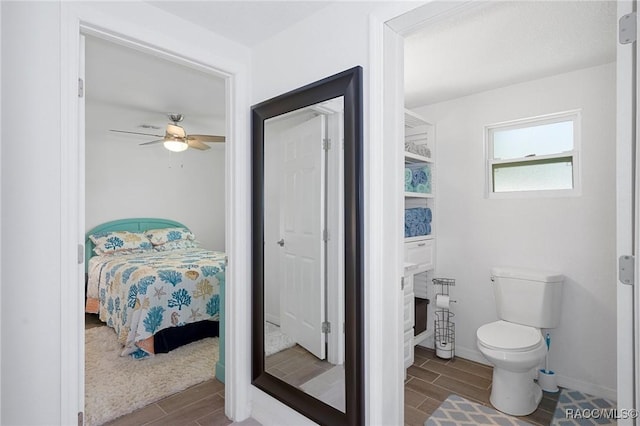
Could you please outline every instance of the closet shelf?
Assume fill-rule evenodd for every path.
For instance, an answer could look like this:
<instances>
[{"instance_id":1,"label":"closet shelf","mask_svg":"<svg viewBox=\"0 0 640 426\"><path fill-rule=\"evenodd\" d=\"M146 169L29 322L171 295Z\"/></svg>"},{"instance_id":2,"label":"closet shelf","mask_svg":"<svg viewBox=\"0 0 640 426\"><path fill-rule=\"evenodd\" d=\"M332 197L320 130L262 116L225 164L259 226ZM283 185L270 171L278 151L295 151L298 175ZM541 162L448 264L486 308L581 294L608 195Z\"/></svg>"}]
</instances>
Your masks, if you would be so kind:
<instances>
[{"instance_id":1,"label":"closet shelf","mask_svg":"<svg viewBox=\"0 0 640 426\"><path fill-rule=\"evenodd\" d=\"M424 198L428 199L430 198L434 198L434 195L430 193L425 193L409 192L405 192L404 195L405 197L412 198Z\"/></svg>"},{"instance_id":2,"label":"closet shelf","mask_svg":"<svg viewBox=\"0 0 640 426\"><path fill-rule=\"evenodd\" d=\"M416 163L434 163L434 160L431 158L419 155L411 152L405 151L404 155L405 159L405 162Z\"/></svg>"},{"instance_id":3,"label":"closet shelf","mask_svg":"<svg viewBox=\"0 0 640 426\"><path fill-rule=\"evenodd\" d=\"M411 237L405 237L404 240L405 243L414 242L416 241L429 240L435 239L435 236L432 234L428 234L430 235L426 235ZM406 269L406 265L405 263L405 267Z\"/></svg>"}]
</instances>

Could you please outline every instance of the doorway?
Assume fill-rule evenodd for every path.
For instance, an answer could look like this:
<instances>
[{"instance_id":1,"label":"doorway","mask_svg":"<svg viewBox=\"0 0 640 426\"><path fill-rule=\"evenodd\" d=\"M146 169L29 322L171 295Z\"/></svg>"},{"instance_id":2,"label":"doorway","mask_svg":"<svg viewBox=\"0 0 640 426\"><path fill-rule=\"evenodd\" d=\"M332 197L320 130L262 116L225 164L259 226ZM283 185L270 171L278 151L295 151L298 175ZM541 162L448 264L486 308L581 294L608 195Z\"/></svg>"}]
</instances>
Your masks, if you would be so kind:
<instances>
[{"instance_id":1,"label":"doorway","mask_svg":"<svg viewBox=\"0 0 640 426\"><path fill-rule=\"evenodd\" d=\"M485 362L476 349L475 331L480 325L496 320L495 305L486 273L494 262L561 269L568 277L564 301L576 299L584 290L606 300L606 332L602 331L602 338L608 338L610 348L617 344L610 332L615 326L615 294L609 290L615 281L615 267L611 261L615 254L615 215L612 209L602 207L615 205L615 149L611 143L606 149L588 137L594 134L588 127L595 125L601 131L606 128L607 141L615 140L615 58L616 18L614 1L587 5L569 2L526 2L516 3L487 2L480 4L453 4L427 5L417 11L415 25L402 25L397 22L389 23L403 38L405 56L419 54L421 59L430 64L430 75L422 69L405 69L406 87L420 83L432 83L434 91L406 93L404 105L436 125L436 188L434 218L437 228L436 274L457 279L458 304L452 307L458 321L468 327L469 332L456 335L456 356L477 362ZM606 251L607 255L595 265L588 261L589 251L579 247L574 250L576 263L572 265L563 254L551 256L552 250L536 250L548 244L538 238L545 230L537 236L529 234L537 225L530 221L526 231L518 234L523 243L513 243L507 231L514 223L494 210L498 205L508 209L514 217L528 217L535 209L523 214L517 213L519 209L534 202L524 197L494 201L483 196L485 191L484 173L486 162L482 128L493 123L570 110L566 105L578 101L585 112L596 111L597 120L590 119L583 122L582 158L584 167L582 196L569 200L538 198L535 203L548 206L555 205L568 217L555 219L573 221L572 207L567 204L588 202L588 192L601 194L591 210L598 215L591 224L572 222L571 227L589 228L595 223L608 228L601 238L583 242L585 247ZM478 83L492 66L499 62L504 69L508 60L524 53L541 35L524 36L517 31L509 31L502 41L516 43L519 47L509 54L500 54L500 44L480 46L472 52L465 51L465 47L486 43L492 30L506 28L519 21L507 18L510 6L527 12L527 19L533 22L534 8L545 6L571 9L576 6L583 18L591 7L598 9L593 17L607 21L596 42L586 44L593 53L606 44L603 59L571 68L557 69L546 75L528 76L522 80L506 77L495 85L442 96L446 89L461 90L467 83L461 80L456 84L443 84L458 71L463 72L468 82ZM585 301L579 308L567 308L559 326L551 332L557 344L551 347L550 363L561 372L561 385L608 398L616 396L615 365L607 364L608 373L596 381L583 375L569 353L577 347L563 337L591 328L574 319L586 317L583 308L601 306ZM557 91L532 87L544 80L558 82L572 73L594 81L589 101L584 90L570 101L568 95L552 109L542 112L553 97L572 86L572 81L561 82ZM431 50L413 50L409 39L416 37L422 26L433 29ZM549 43L551 57L567 47L565 34L546 32L544 36L557 34L557 42ZM472 226L479 217L471 217L468 212L482 212L482 228L490 232L491 238L477 237L483 233ZM499 109L501 104L511 106L509 118L493 119L487 117ZM606 180L607 189L603 191L598 182L589 182L588 173L595 171ZM580 263L592 268L591 277L573 268ZM465 33L476 38L465 45L459 42ZM519 247L518 251L502 252L499 245ZM522 103L506 94L518 92ZM543 56L529 54L541 65ZM581 368L603 370L601 364ZM540 112L526 111L529 107L540 108ZM601 281L592 278L594 272L601 275ZM465 176L478 176L472 183ZM501 216L501 224L491 223ZM572 50L572 55L578 56L578 48ZM500 101L491 95L502 94ZM498 72L489 72L497 79Z\"/></svg>"},{"instance_id":2,"label":"doorway","mask_svg":"<svg viewBox=\"0 0 640 426\"><path fill-rule=\"evenodd\" d=\"M81 40L86 49L80 74L84 81L79 123L81 128L80 141L85 155L80 157L80 169L84 171L84 192L80 197L85 202L80 214L85 231L107 221L122 218L149 217L171 218L188 226L195 233L199 245L210 250L225 251L226 230L228 157L224 144L217 143L205 150L191 149L178 153L167 150L156 140L163 135L167 124L176 124L175 115L184 115L183 127L191 134L228 135L228 79L215 70L177 57L162 55L148 47L87 32Z\"/></svg>"}]
</instances>

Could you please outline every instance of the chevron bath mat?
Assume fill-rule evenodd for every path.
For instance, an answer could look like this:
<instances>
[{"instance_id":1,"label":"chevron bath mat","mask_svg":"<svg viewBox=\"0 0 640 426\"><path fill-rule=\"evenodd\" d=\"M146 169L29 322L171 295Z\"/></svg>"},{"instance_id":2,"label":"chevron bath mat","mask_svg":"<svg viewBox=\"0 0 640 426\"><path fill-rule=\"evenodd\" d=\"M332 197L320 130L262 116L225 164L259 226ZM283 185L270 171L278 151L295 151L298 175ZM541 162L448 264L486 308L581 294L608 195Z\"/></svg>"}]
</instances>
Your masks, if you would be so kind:
<instances>
[{"instance_id":1,"label":"chevron bath mat","mask_svg":"<svg viewBox=\"0 0 640 426\"><path fill-rule=\"evenodd\" d=\"M480 404L469 401L457 395L450 395L426 421L424 426L466 426L489 425L512 426L530 426L531 424L500 412L492 408L484 406Z\"/></svg>"}]
</instances>

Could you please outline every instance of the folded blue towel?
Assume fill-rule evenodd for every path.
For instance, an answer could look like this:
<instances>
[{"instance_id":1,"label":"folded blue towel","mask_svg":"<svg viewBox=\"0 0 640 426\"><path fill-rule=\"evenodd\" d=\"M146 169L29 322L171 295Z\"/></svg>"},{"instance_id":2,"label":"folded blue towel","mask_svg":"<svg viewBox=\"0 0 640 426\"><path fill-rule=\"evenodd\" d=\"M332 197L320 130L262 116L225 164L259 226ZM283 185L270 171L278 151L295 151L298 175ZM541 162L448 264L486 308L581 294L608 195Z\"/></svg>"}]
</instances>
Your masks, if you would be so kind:
<instances>
[{"instance_id":1,"label":"folded blue towel","mask_svg":"<svg viewBox=\"0 0 640 426\"><path fill-rule=\"evenodd\" d=\"M431 233L431 229L432 213L430 208L410 208L405 210L405 237L410 237L428 235Z\"/></svg>"},{"instance_id":2,"label":"folded blue towel","mask_svg":"<svg viewBox=\"0 0 640 426\"><path fill-rule=\"evenodd\" d=\"M405 192L415 192L416 189L415 189L411 183L405 183Z\"/></svg>"},{"instance_id":3,"label":"folded blue towel","mask_svg":"<svg viewBox=\"0 0 640 426\"><path fill-rule=\"evenodd\" d=\"M412 182L414 186L416 186L420 184L423 184L427 182L427 175L424 170L420 169L415 169L417 170L413 170L413 178Z\"/></svg>"},{"instance_id":4,"label":"folded blue towel","mask_svg":"<svg viewBox=\"0 0 640 426\"><path fill-rule=\"evenodd\" d=\"M421 183L417 185L416 184L415 190L416 192L421 193L428 194L431 192L430 189L430 185L427 183Z\"/></svg>"},{"instance_id":5,"label":"folded blue towel","mask_svg":"<svg viewBox=\"0 0 640 426\"><path fill-rule=\"evenodd\" d=\"M405 183L408 182L408 176L407 169L411 170L411 183L415 189L420 185L424 185L422 191L418 190L417 192L430 193L431 191L431 186L432 178L431 169L430 165L413 164L405 167Z\"/></svg>"},{"instance_id":6,"label":"folded blue towel","mask_svg":"<svg viewBox=\"0 0 640 426\"><path fill-rule=\"evenodd\" d=\"M409 183L410 184L412 183L413 177L413 173L411 169L407 167L405 169L405 184Z\"/></svg>"},{"instance_id":7,"label":"folded blue towel","mask_svg":"<svg viewBox=\"0 0 640 426\"><path fill-rule=\"evenodd\" d=\"M405 238L412 237L430 235L431 233L431 223L423 223L421 224L416 224L412 226L405 225Z\"/></svg>"}]
</instances>

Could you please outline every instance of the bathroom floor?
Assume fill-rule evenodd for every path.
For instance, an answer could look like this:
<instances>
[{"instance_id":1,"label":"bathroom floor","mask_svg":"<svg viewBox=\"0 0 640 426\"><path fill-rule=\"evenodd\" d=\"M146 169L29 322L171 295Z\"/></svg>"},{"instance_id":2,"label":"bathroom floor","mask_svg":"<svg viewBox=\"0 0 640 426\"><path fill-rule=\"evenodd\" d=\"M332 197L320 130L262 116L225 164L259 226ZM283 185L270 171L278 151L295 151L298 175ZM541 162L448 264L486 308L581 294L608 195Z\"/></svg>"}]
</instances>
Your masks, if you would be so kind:
<instances>
[{"instance_id":1,"label":"bathroom floor","mask_svg":"<svg viewBox=\"0 0 640 426\"><path fill-rule=\"evenodd\" d=\"M491 407L489 400L491 390L492 368L485 365L457 357L451 360L443 360L436 357L433 350L416 346L415 351L414 364L408 368L405 384L405 426L411 426L418 425L423 426L426 420L451 393L455 394L475 402ZM520 417L529 423L547 426L551 422L560 392L550 393L545 392L541 403L536 411L528 416Z\"/></svg>"}]
</instances>

